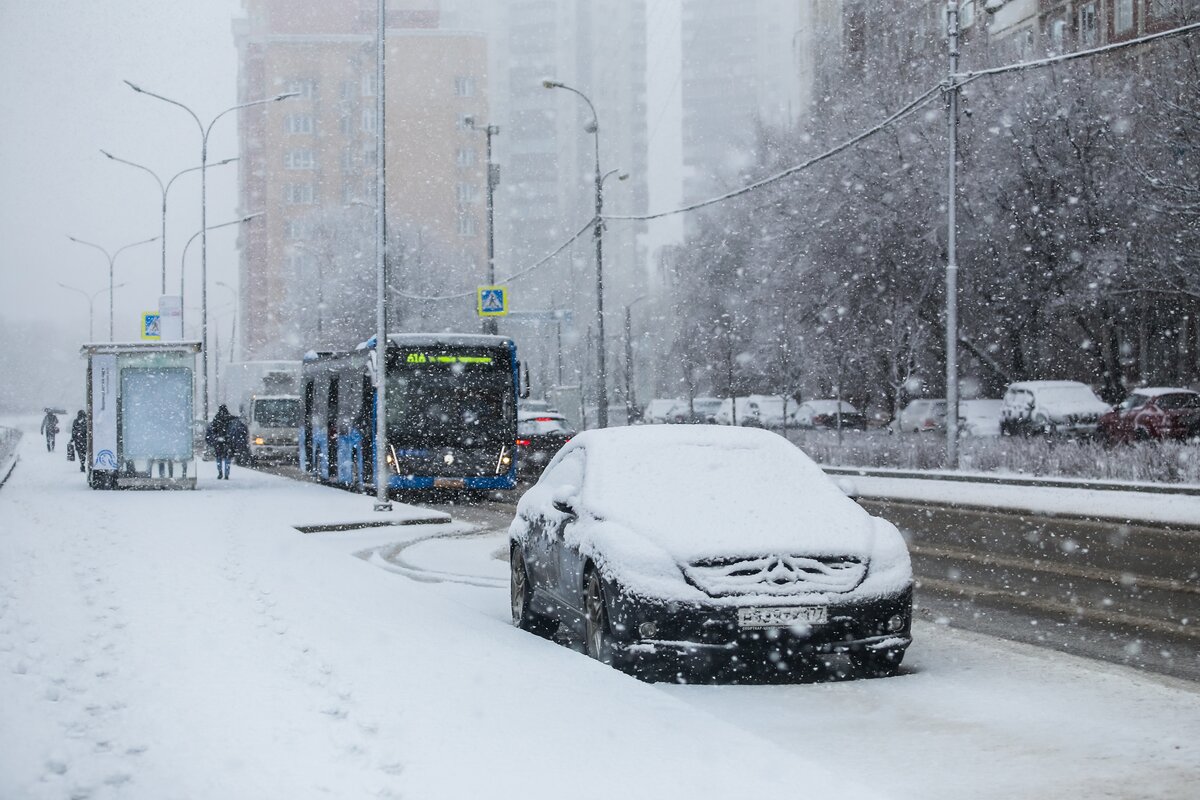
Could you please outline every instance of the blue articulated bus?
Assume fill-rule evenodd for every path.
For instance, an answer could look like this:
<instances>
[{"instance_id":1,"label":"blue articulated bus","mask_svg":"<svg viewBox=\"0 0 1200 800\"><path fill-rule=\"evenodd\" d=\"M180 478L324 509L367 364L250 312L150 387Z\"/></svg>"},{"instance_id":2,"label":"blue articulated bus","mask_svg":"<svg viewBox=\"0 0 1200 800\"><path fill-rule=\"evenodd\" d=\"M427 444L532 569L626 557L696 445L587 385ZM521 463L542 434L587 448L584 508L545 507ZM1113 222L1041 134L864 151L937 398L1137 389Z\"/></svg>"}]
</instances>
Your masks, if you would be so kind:
<instances>
[{"instance_id":1,"label":"blue articulated bus","mask_svg":"<svg viewBox=\"0 0 1200 800\"><path fill-rule=\"evenodd\" d=\"M386 381L386 443L387 485L390 490L417 489L493 490L514 488L516 481L516 430L519 372L515 343L506 337L462 334L402 334L388 337L383 373ZM359 491L374 491L374 444L377 414L375 389L377 349L374 337L347 352L309 352L303 360L301 381L302 415L298 449L301 468L323 481Z\"/></svg>"}]
</instances>

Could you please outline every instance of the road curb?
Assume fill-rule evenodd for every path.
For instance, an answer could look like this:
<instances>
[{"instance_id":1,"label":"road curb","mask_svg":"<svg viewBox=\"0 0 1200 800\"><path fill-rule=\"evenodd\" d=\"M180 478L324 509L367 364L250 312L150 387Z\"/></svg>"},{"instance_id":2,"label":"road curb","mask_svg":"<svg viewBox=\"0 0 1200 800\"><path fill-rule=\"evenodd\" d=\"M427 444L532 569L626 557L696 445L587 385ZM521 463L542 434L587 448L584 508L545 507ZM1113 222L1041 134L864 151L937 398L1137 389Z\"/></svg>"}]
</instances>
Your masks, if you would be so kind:
<instances>
[{"instance_id":1,"label":"road curb","mask_svg":"<svg viewBox=\"0 0 1200 800\"><path fill-rule=\"evenodd\" d=\"M952 472L833 466L821 466L827 474L834 476L852 476L940 481L1051 488L1066 488L1111 491L1119 491L1191 496L1200 496L1200 486L1188 484L1177 485L1112 481L1094 481L1078 479L999 476L980 473L956 473Z\"/></svg>"}]
</instances>

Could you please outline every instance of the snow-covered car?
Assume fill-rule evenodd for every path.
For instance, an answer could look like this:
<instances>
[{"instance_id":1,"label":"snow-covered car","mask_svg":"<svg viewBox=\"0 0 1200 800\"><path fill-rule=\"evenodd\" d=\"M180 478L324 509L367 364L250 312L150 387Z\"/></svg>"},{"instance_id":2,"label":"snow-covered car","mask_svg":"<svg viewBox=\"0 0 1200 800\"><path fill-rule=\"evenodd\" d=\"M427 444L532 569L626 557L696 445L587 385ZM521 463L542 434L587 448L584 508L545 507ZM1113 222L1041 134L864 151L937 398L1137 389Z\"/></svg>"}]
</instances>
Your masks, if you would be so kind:
<instances>
[{"instance_id":1,"label":"snow-covered car","mask_svg":"<svg viewBox=\"0 0 1200 800\"><path fill-rule=\"evenodd\" d=\"M1000 431L1003 435L1028 435L1032 434L1090 436L1096 432L1100 417L1110 411L1110 406L1102 401L1088 385L1077 381L1025 381L1011 384L1005 393L1001 410Z\"/></svg>"},{"instance_id":2,"label":"snow-covered car","mask_svg":"<svg viewBox=\"0 0 1200 800\"><path fill-rule=\"evenodd\" d=\"M720 398L703 396L693 398L690 408L687 399L682 400L673 407L669 414L671 422L678 424L692 423L697 424L704 424L713 423L716 414L719 410L722 402Z\"/></svg>"},{"instance_id":3,"label":"snow-covered car","mask_svg":"<svg viewBox=\"0 0 1200 800\"><path fill-rule=\"evenodd\" d=\"M563 448L520 501L510 530L511 614L517 627L548 636L562 626L591 656L642 676L675 675L692 668L726 670L765 668L798 676L807 656L844 652L864 675L894 674L911 642L912 572L906 544L892 523L871 515L849 498L805 454L778 434L762 430L712 426L644 426L583 432Z\"/></svg>"},{"instance_id":4,"label":"snow-covered car","mask_svg":"<svg viewBox=\"0 0 1200 800\"><path fill-rule=\"evenodd\" d=\"M1183 440L1200 435L1200 393L1183 388L1165 387L1145 387L1134 390L1123 402L1099 419L1098 436L1110 443L1159 440Z\"/></svg>"},{"instance_id":5,"label":"snow-covered car","mask_svg":"<svg viewBox=\"0 0 1200 800\"><path fill-rule=\"evenodd\" d=\"M947 406L947 401L943 399L918 398L910 401L900 412L894 424L895 429L900 432L944 432L946 428Z\"/></svg>"},{"instance_id":6,"label":"snow-covered car","mask_svg":"<svg viewBox=\"0 0 1200 800\"><path fill-rule=\"evenodd\" d=\"M657 398L649 401L643 410L641 418L644 423L651 424L659 424L671 421L671 414L673 410L681 401L677 398Z\"/></svg>"},{"instance_id":7,"label":"snow-covered car","mask_svg":"<svg viewBox=\"0 0 1200 800\"><path fill-rule=\"evenodd\" d=\"M777 428L783 427L785 416L785 406L783 397L772 395L754 394L736 398L736 425L744 427ZM713 416L713 422L722 425L735 425L734 414L735 407L731 398L725 398ZM789 417L794 404L788 403L787 413Z\"/></svg>"},{"instance_id":8,"label":"snow-covered car","mask_svg":"<svg viewBox=\"0 0 1200 800\"><path fill-rule=\"evenodd\" d=\"M517 430L517 457L518 473L523 477L537 477L562 446L575 434L565 416L556 412L544 411L518 411Z\"/></svg>"},{"instance_id":9,"label":"snow-covered car","mask_svg":"<svg viewBox=\"0 0 1200 800\"><path fill-rule=\"evenodd\" d=\"M1000 435L1000 421L1003 401L996 399L972 399L960 401L959 406L959 434L965 436L980 437Z\"/></svg>"},{"instance_id":10,"label":"snow-covered car","mask_svg":"<svg viewBox=\"0 0 1200 800\"><path fill-rule=\"evenodd\" d=\"M850 429L865 430L867 426L866 416L850 403L833 399L826 400L811 400L800 404L792 416L793 421L797 427L810 429L815 428L826 428L833 429L839 426L839 410L841 428Z\"/></svg>"}]
</instances>

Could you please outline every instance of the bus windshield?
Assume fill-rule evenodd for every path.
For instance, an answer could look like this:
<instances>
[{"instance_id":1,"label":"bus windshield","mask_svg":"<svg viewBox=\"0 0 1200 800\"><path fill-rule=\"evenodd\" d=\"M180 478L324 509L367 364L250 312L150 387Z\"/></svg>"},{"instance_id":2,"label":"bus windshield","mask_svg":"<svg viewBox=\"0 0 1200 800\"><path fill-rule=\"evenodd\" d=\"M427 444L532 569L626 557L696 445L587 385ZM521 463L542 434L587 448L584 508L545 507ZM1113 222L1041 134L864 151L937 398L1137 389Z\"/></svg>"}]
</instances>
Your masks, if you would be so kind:
<instances>
[{"instance_id":1,"label":"bus windshield","mask_svg":"<svg viewBox=\"0 0 1200 800\"><path fill-rule=\"evenodd\" d=\"M275 398L273 399L260 399L255 401L254 412L254 422L259 426L265 428L297 428L301 425L300 402L299 398Z\"/></svg>"},{"instance_id":2,"label":"bus windshield","mask_svg":"<svg viewBox=\"0 0 1200 800\"><path fill-rule=\"evenodd\" d=\"M400 362L388 371L387 418L389 440L406 449L423 449L431 447L491 447L513 441L515 430L515 389L508 359L479 358L473 361L459 361L457 356L443 356L441 361L429 360L422 363Z\"/></svg>"}]
</instances>

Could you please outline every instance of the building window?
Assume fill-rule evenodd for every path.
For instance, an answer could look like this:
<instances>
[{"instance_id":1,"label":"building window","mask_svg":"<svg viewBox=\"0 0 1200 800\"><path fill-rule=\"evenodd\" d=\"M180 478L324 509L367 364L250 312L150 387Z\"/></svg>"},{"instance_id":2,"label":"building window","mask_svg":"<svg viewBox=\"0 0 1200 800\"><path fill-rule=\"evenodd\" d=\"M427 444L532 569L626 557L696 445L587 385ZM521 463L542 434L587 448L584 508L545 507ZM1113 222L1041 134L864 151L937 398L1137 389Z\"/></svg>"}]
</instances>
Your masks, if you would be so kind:
<instances>
[{"instance_id":1,"label":"building window","mask_svg":"<svg viewBox=\"0 0 1200 800\"><path fill-rule=\"evenodd\" d=\"M354 98L357 88L356 82L348 80L345 80L340 82L340 90L339 95L341 100L351 100Z\"/></svg>"},{"instance_id":2,"label":"building window","mask_svg":"<svg viewBox=\"0 0 1200 800\"><path fill-rule=\"evenodd\" d=\"M476 226L474 216L470 214L460 214L458 217L458 234L461 236L472 236L476 235Z\"/></svg>"},{"instance_id":3,"label":"building window","mask_svg":"<svg viewBox=\"0 0 1200 800\"><path fill-rule=\"evenodd\" d=\"M467 204L476 202L478 198L478 186L473 183L459 183L457 186L457 199L459 204Z\"/></svg>"},{"instance_id":4,"label":"building window","mask_svg":"<svg viewBox=\"0 0 1200 800\"><path fill-rule=\"evenodd\" d=\"M312 183L287 183L284 187L284 195L285 203L289 205L311 205L314 201L314 189Z\"/></svg>"},{"instance_id":5,"label":"building window","mask_svg":"<svg viewBox=\"0 0 1200 800\"><path fill-rule=\"evenodd\" d=\"M342 135L349 136L354 133L353 118L348 113L339 118L339 131Z\"/></svg>"},{"instance_id":6,"label":"building window","mask_svg":"<svg viewBox=\"0 0 1200 800\"><path fill-rule=\"evenodd\" d=\"M365 97L374 97L376 94L376 75L374 71L363 73L361 84L361 94Z\"/></svg>"},{"instance_id":7,"label":"building window","mask_svg":"<svg viewBox=\"0 0 1200 800\"><path fill-rule=\"evenodd\" d=\"M376 109L372 107L362 109L361 116L361 131L368 133L374 133L376 130Z\"/></svg>"},{"instance_id":8,"label":"building window","mask_svg":"<svg viewBox=\"0 0 1200 800\"><path fill-rule=\"evenodd\" d=\"M285 119L285 132L291 134L313 134L315 128L313 115L305 113L289 114Z\"/></svg>"},{"instance_id":9,"label":"building window","mask_svg":"<svg viewBox=\"0 0 1200 800\"><path fill-rule=\"evenodd\" d=\"M284 165L286 169L303 170L310 170L315 168L315 158L312 150L308 149L295 149L285 152Z\"/></svg>"},{"instance_id":10,"label":"building window","mask_svg":"<svg viewBox=\"0 0 1200 800\"><path fill-rule=\"evenodd\" d=\"M1097 39L1097 11L1095 2L1090 2L1081 6L1079 10L1079 37L1080 45L1086 48L1095 46Z\"/></svg>"},{"instance_id":11,"label":"building window","mask_svg":"<svg viewBox=\"0 0 1200 800\"><path fill-rule=\"evenodd\" d=\"M1133 26L1133 0L1116 0L1114 27L1117 32L1124 32L1130 30Z\"/></svg>"},{"instance_id":12,"label":"building window","mask_svg":"<svg viewBox=\"0 0 1200 800\"><path fill-rule=\"evenodd\" d=\"M1066 41L1067 21L1059 19L1052 22L1049 28L1050 38L1050 52L1054 54L1060 54L1065 51Z\"/></svg>"},{"instance_id":13,"label":"building window","mask_svg":"<svg viewBox=\"0 0 1200 800\"><path fill-rule=\"evenodd\" d=\"M1173 4L1173 0L1151 0L1149 9L1150 16L1158 20L1164 19L1172 15L1171 7Z\"/></svg>"},{"instance_id":14,"label":"building window","mask_svg":"<svg viewBox=\"0 0 1200 800\"><path fill-rule=\"evenodd\" d=\"M473 97L475 93L475 83L474 78L470 77L459 76L454 79L454 87L455 95L461 97Z\"/></svg>"},{"instance_id":15,"label":"building window","mask_svg":"<svg viewBox=\"0 0 1200 800\"><path fill-rule=\"evenodd\" d=\"M285 91L289 93L297 92L300 99L313 100L316 96L316 80L311 78L298 78L288 82Z\"/></svg>"},{"instance_id":16,"label":"building window","mask_svg":"<svg viewBox=\"0 0 1200 800\"><path fill-rule=\"evenodd\" d=\"M475 149L471 148L458 148L456 156L456 163L458 167L471 167L475 165L476 159Z\"/></svg>"},{"instance_id":17,"label":"building window","mask_svg":"<svg viewBox=\"0 0 1200 800\"><path fill-rule=\"evenodd\" d=\"M286 220L284 224L284 236L286 240L291 241L301 240L305 238L305 225L301 220Z\"/></svg>"},{"instance_id":18,"label":"building window","mask_svg":"<svg viewBox=\"0 0 1200 800\"><path fill-rule=\"evenodd\" d=\"M960 0L959 7L959 23L961 29L966 29L972 27L975 21L975 5L974 0Z\"/></svg>"}]
</instances>

